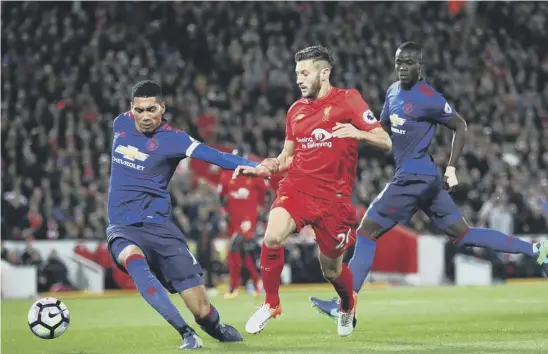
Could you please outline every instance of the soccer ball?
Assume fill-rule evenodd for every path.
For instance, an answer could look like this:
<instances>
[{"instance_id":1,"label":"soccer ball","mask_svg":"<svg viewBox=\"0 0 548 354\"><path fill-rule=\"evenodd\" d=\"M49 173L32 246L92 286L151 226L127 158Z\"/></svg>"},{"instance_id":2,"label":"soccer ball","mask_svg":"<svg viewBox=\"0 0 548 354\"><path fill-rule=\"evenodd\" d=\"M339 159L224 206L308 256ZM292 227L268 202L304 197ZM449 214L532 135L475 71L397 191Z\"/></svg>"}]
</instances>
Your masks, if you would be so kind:
<instances>
[{"instance_id":1,"label":"soccer ball","mask_svg":"<svg viewBox=\"0 0 548 354\"><path fill-rule=\"evenodd\" d=\"M64 303L57 299L52 297L46 297L35 302L31 307L28 313L28 323L31 331L38 337L44 339L53 339L59 337L68 329L70 322L69 312L67 307Z\"/></svg>"}]
</instances>

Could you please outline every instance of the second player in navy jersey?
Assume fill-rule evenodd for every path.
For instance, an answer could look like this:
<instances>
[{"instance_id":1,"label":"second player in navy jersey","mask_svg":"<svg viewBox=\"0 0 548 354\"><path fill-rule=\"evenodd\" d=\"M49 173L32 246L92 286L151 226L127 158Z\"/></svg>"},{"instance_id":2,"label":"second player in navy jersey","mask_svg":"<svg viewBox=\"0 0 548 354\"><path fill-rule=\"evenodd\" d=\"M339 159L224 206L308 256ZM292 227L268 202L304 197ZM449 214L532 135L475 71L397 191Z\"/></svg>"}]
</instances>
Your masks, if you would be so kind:
<instances>
[{"instance_id":1,"label":"second player in navy jersey","mask_svg":"<svg viewBox=\"0 0 548 354\"><path fill-rule=\"evenodd\" d=\"M232 154L223 153L198 142L183 131L171 127L163 118L165 111L161 87L153 81L142 81L133 87L131 110L117 117L113 123L114 137L112 151L112 162L108 206L109 225L107 231L109 249L117 266L131 276L142 297L178 331L184 341L181 349L193 349L202 347L202 341L191 327L187 324L171 301L165 289L172 293L179 293L200 327L211 336L220 341L234 342L243 340L237 330L231 326L221 323L219 313L209 301L202 281L202 268L190 251L181 231L172 221L170 196L167 187L179 162L186 157L195 158L215 164L226 169L234 169L239 165L257 166L257 164Z\"/></svg>"},{"instance_id":2,"label":"second player in navy jersey","mask_svg":"<svg viewBox=\"0 0 548 354\"><path fill-rule=\"evenodd\" d=\"M485 247L498 252L519 253L535 258L548 275L548 240L533 244L491 229L469 227L449 193L457 185L456 166L464 146L467 130L465 121L445 99L425 81L421 75L423 61L421 48L413 42L408 42L401 45L395 54L395 67L399 80L390 86L386 93L383 109L380 117L381 125L391 135L393 156L396 164L395 175L369 207L359 229L353 258L350 262L350 268L353 274L354 291L359 291L372 265L376 245L375 241L398 223L407 224L416 211L423 210L437 227L445 232L456 245ZM428 150L438 125L442 125L454 131L451 155L443 177ZM338 304L334 301L327 301L311 298L312 303L324 313L334 317L338 316Z\"/></svg>"}]
</instances>

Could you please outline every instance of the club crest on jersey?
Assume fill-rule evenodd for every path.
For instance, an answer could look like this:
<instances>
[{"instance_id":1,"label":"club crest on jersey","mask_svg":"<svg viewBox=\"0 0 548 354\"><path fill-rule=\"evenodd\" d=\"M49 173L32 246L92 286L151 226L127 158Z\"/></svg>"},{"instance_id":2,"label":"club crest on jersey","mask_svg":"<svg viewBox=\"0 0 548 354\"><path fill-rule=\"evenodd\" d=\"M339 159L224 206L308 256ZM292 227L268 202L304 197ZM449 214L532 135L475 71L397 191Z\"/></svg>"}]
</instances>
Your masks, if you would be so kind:
<instances>
[{"instance_id":1,"label":"club crest on jersey","mask_svg":"<svg viewBox=\"0 0 548 354\"><path fill-rule=\"evenodd\" d=\"M365 123L369 124L373 124L377 122L377 121L374 115L371 110L368 110L363 113L363 119Z\"/></svg>"},{"instance_id":2,"label":"club crest on jersey","mask_svg":"<svg viewBox=\"0 0 548 354\"><path fill-rule=\"evenodd\" d=\"M324 115L322 119L322 121L329 121L330 119L330 112L332 108L332 106L329 106L324 109Z\"/></svg>"},{"instance_id":3,"label":"club crest on jersey","mask_svg":"<svg viewBox=\"0 0 548 354\"><path fill-rule=\"evenodd\" d=\"M391 132L403 135L406 133L406 130L400 128L405 124L406 120L406 119L400 117L396 114L392 114L390 115L391 127Z\"/></svg>"},{"instance_id":4,"label":"club crest on jersey","mask_svg":"<svg viewBox=\"0 0 548 354\"><path fill-rule=\"evenodd\" d=\"M318 141L324 141L328 140L332 138L332 134L324 129L318 128L312 132L312 136Z\"/></svg>"},{"instance_id":5,"label":"club crest on jersey","mask_svg":"<svg viewBox=\"0 0 548 354\"><path fill-rule=\"evenodd\" d=\"M404 114L410 114L412 112L413 106L411 103L407 103L403 105L403 110Z\"/></svg>"},{"instance_id":6,"label":"club crest on jersey","mask_svg":"<svg viewBox=\"0 0 548 354\"><path fill-rule=\"evenodd\" d=\"M159 143L156 138L152 138L147 141L147 145L146 146L148 151L154 151L159 147Z\"/></svg>"},{"instance_id":7,"label":"club crest on jersey","mask_svg":"<svg viewBox=\"0 0 548 354\"><path fill-rule=\"evenodd\" d=\"M150 155L140 152L138 148L129 145L125 146L123 145L119 145L114 151L120 154L126 159L130 161L134 161L136 160L141 161L145 161L148 157Z\"/></svg>"}]
</instances>

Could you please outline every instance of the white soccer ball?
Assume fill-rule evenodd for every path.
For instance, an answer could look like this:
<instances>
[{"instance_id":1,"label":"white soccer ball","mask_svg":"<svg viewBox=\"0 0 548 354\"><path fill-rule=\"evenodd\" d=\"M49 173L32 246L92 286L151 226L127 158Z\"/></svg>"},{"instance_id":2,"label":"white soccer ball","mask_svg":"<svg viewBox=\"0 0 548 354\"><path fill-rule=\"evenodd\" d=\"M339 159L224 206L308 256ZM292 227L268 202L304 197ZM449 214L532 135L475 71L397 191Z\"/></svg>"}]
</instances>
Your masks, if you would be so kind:
<instances>
[{"instance_id":1,"label":"white soccer ball","mask_svg":"<svg viewBox=\"0 0 548 354\"><path fill-rule=\"evenodd\" d=\"M39 300L34 303L29 310L28 315L28 323L31 330L37 337L44 339L53 339L59 337L68 329L70 322L69 310L65 304L56 298L51 297L47 297Z\"/></svg>"}]
</instances>

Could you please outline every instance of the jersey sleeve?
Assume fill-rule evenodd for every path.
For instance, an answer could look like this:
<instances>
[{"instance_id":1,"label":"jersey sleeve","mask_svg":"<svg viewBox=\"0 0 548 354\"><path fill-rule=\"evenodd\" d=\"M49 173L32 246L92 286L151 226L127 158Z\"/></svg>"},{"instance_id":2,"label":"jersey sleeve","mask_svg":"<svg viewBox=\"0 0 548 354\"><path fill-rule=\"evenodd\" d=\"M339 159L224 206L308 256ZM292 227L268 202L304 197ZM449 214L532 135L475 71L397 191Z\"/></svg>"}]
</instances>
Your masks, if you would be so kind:
<instances>
[{"instance_id":1,"label":"jersey sleeve","mask_svg":"<svg viewBox=\"0 0 548 354\"><path fill-rule=\"evenodd\" d=\"M286 116L286 135L285 140L295 141L295 140L292 127L292 120L293 118L291 113L292 111L292 109L290 107Z\"/></svg>"},{"instance_id":2,"label":"jersey sleeve","mask_svg":"<svg viewBox=\"0 0 548 354\"><path fill-rule=\"evenodd\" d=\"M205 144L199 142L183 131L176 131L171 133L176 135L169 138L169 150L171 156L180 158L189 157L193 158L213 164L227 170L235 170L239 165L255 167L259 164L258 163L250 161L242 157L232 154L225 153L215 149Z\"/></svg>"},{"instance_id":3,"label":"jersey sleeve","mask_svg":"<svg viewBox=\"0 0 548 354\"><path fill-rule=\"evenodd\" d=\"M359 129L365 131L370 131L376 128L380 128L380 124L367 104L363 99L360 93L357 90L353 89L348 92L347 97L347 102L349 106L352 113L352 117L351 123Z\"/></svg>"},{"instance_id":4,"label":"jersey sleeve","mask_svg":"<svg viewBox=\"0 0 548 354\"><path fill-rule=\"evenodd\" d=\"M170 135L168 142L169 155L176 157L182 158L187 157L191 157L192 153L200 143L192 137L183 131L177 132L171 130Z\"/></svg>"},{"instance_id":5,"label":"jersey sleeve","mask_svg":"<svg viewBox=\"0 0 548 354\"><path fill-rule=\"evenodd\" d=\"M438 123L442 124L446 124L450 120L454 114L454 109L441 94L436 94L430 99L429 110L429 114L432 119Z\"/></svg>"}]
</instances>

